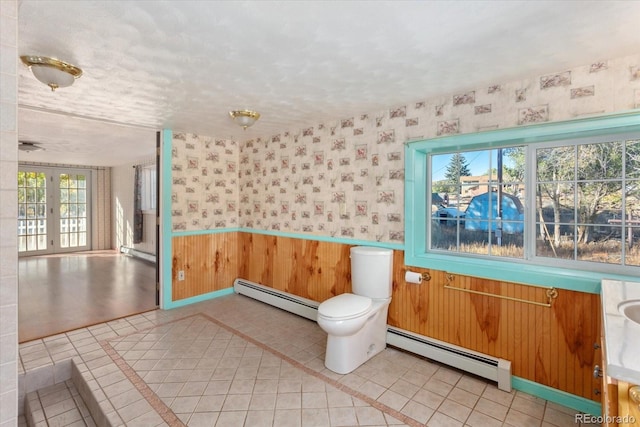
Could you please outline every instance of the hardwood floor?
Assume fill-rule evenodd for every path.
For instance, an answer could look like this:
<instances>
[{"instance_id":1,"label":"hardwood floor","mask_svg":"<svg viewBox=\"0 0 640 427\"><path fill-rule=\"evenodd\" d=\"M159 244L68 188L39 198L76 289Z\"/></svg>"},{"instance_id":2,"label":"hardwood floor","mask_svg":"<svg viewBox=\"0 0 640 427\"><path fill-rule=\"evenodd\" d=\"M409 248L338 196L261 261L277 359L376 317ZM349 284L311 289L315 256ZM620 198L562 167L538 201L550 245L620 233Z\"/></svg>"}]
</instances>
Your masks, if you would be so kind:
<instances>
[{"instance_id":1,"label":"hardwood floor","mask_svg":"<svg viewBox=\"0 0 640 427\"><path fill-rule=\"evenodd\" d=\"M112 251L94 251L88 252L19 258L19 321L18 326L19 342L24 342L150 310L157 309L155 299L155 267L152 263Z\"/></svg>"}]
</instances>

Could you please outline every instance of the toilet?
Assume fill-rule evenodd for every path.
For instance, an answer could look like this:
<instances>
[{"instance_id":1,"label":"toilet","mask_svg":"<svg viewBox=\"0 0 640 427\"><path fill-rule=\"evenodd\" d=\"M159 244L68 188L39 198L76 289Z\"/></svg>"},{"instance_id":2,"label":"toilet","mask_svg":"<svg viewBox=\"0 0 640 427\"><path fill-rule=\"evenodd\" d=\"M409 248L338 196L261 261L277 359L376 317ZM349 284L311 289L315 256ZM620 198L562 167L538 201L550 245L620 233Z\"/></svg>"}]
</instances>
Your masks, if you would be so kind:
<instances>
[{"instance_id":1,"label":"toilet","mask_svg":"<svg viewBox=\"0 0 640 427\"><path fill-rule=\"evenodd\" d=\"M325 366L330 370L339 374L348 374L386 347L387 315L392 293L392 278L393 250L373 247L358 246L350 248L352 292L335 296L321 303L318 308L317 323L328 334L325 357Z\"/></svg>"}]
</instances>

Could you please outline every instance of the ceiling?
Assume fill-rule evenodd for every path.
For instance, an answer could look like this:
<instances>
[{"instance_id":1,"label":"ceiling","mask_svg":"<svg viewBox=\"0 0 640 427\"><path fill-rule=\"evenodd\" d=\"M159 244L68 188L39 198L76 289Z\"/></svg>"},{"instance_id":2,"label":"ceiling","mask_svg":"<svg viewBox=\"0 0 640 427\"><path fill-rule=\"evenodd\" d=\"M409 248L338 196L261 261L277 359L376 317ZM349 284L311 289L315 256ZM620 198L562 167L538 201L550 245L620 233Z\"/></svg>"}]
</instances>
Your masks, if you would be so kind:
<instances>
[{"instance_id":1,"label":"ceiling","mask_svg":"<svg viewBox=\"0 0 640 427\"><path fill-rule=\"evenodd\" d=\"M129 163L153 155L156 131L164 128L216 137L243 140L280 133L439 96L595 63L640 52L640 1L185 1L71 1L19 0L18 55L40 55L58 58L82 68L85 74L70 87L53 91L35 79L28 68L19 63L18 92L19 140L40 143L46 150L20 154L20 161L113 166ZM245 131L229 119L228 111L247 108L263 114L254 126Z\"/></svg>"}]
</instances>

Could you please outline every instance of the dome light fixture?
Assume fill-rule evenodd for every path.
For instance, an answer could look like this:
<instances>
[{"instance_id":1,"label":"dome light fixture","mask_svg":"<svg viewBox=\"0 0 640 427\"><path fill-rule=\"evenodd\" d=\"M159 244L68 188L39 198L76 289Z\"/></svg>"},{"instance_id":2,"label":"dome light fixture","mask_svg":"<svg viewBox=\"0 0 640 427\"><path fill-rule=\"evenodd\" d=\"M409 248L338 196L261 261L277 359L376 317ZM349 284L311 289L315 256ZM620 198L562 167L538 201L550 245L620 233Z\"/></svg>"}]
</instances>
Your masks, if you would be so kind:
<instances>
[{"instance_id":1,"label":"dome light fixture","mask_svg":"<svg viewBox=\"0 0 640 427\"><path fill-rule=\"evenodd\" d=\"M23 63L29 67L36 78L43 83L47 85L54 91L59 88L71 86L75 80L80 77L83 73L81 69L73 65L57 59L41 56L35 56L25 55L20 57Z\"/></svg>"},{"instance_id":2,"label":"dome light fixture","mask_svg":"<svg viewBox=\"0 0 640 427\"><path fill-rule=\"evenodd\" d=\"M232 119L245 130L252 125L260 118L260 114L256 112L244 109L246 110L240 110L230 111L229 114Z\"/></svg>"},{"instance_id":3,"label":"dome light fixture","mask_svg":"<svg viewBox=\"0 0 640 427\"><path fill-rule=\"evenodd\" d=\"M18 149L21 151L29 152L45 150L38 144L33 142L27 141L19 141Z\"/></svg>"}]
</instances>

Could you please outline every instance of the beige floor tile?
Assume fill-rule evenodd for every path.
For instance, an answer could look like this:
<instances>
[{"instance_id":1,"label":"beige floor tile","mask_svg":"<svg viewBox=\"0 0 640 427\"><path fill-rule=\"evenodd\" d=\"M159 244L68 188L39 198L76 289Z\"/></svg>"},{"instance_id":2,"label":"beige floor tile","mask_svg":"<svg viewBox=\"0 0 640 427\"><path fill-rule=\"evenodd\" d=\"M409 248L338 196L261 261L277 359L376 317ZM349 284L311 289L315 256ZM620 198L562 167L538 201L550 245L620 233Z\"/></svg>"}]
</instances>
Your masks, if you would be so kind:
<instances>
[{"instance_id":1,"label":"beige floor tile","mask_svg":"<svg viewBox=\"0 0 640 427\"><path fill-rule=\"evenodd\" d=\"M505 418L508 411L508 407L482 397L479 400L474 409L475 410L483 413L499 420L503 422Z\"/></svg>"},{"instance_id":2,"label":"beige floor tile","mask_svg":"<svg viewBox=\"0 0 640 427\"><path fill-rule=\"evenodd\" d=\"M410 401L402 408L401 413L408 416L422 424L425 424L431 417L435 411L435 410L413 400Z\"/></svg>"},{"instance_id":3,"label":"beige floor tile","mask_svg":"<svg viewBox=\"0 0 640 427\"><path fill-rule=\"evenodd\" d=\"M479 396L463 389L456 387L449 393L447 398L470 408L473 408L479 399Z\"/></svg>"},{"instance_id":4,"label":"beige floor tile","mask_svg":"<svg viewBox=\"0 0 640 427\"><path fill-rule=\"evenodd\" d=\"M505 420L505 424L515 427L539 427L543 421L540 419L523 413L516 410L512 408L508 412L507 416Z\"/></svg>"},{"instance_id":5,"label":"beige floor tile","mask_svg":"<svg viewBox=\"0 0 640 427\"><path fill-rule=\"evenodd\" d=\"M225 401L226 395L208 395L206 396L201 396L195 408L195 412L220 412Z\"/></svg>"},{"instance_id":6,"label":"beige floor tile","mask_svg":"<svg viewBox=\"0 0 640 427\"><path fill-rule=\"evenodd\" d=\"M367 381L360 387L356 390L373 399L377 399L387 390L384 387L371 381Z\"/></svg>"},{"instance_id":7,"label":"beige floor tile","mask_svg":"<svg viewBox=\"0 0 640 427\"><path fill-rule=\"evenodd\" d=\"M358 425L358 421L356 416L356 412L355 408L351 407L341 407L339 408L329 408L329 418L331 426L351 426Z\"/></svg>"},{"instance_id":8,"label":"beige floor tile","mask_svg":"<svg viewBox=\"0 0 640 427\"><path fill-rule=\"evenodd\" d=\"M398 379L389 389L398 393L399 394L408 398L412 398L417 392L421 388L403 379Z\"/></svg>"},{"instance_id":9,"label":"beige floor tile","mask_svg":"<svg viewBox=\"0 0 640 427\"><path fill-rule=\"evenodd\" d=\"M429 420L426 425L429 427L462 427L464 424L440 412L436 412Z\"/></svg>"},{"instance_id":10,"label":"beige floor tile","mask_svg":"<svg viewBox=\"0 0 640 427\"><path fill-rule=\"evenodd\" d=\"M406 405L409 400L408 398L390 390L385 391L377 400L379 402L395 410L399 411Z\"/></svg>"},{"instance_id":11,"label":"beige floor tile","mask_svg":"<svg viewBox=\"0 0 640 427\"><path fill-rule=\"evenodd\" d=\"M358 421L357 425L363 426L386 425L384 413L378 409L371 407L356 407L355 410L356 416Z\"/></svg>"},{"instance_id":12,"label":"beige floor tile","mask_svg":"<svg viewBox=\"0 0 640 427\"><path fill-rule=\"evenodd\" d=\"M570 414L569 411L559 410L557 406L551 405L548 404L544 414L543 421L550 424L555 426L562 427L570 425L575 425L575 415L576 411Z\"/></svg>"},{"instance_id":13,"label":"beige floor tile","mask_svg":"<svg viewBox=\"0 0 640 427\"><path fill-rule=\"evenodd\" d=\"M119 409L117 412L119 416L125 423L152 411L152 409L149 404L146 400L140 400L131 404Z\"/></svg>"},{"instance_id":14,"label":"beige floor tile","mask_svg":"<svg viewBox=\"0 0 640 427\"><path fill-rule=\"evenodd\" d=\"M545 410L545 401L540 399L535 400L526 398L522 394L516 394L513 400L510 407L520 412L540 420L543 418Z\"/></svg>"},{"instance_id":15,"label":"beige floor tile","mask_svg":"<svg viewBox=\"0 0 640 427\"><path fill-rule=\"evenodd\" d=\"M421 404L433 409L437 409L444 400L446 398L441 395L425 389L423 388L414 395L412 399L413 400Z\"/></svg>"},{"instance_id":16,"label":"beige floor tile","mask_svg":"<svg viewBox=\"0 0 640 427\"><path fill-rule=\"evenodd\" d=\"M187 423L189 427L209 427L214 426L220 413L214 412L203 412L201 413L194 413L190 418Z\"/></svg>"},{"instance_id":17,"label":"beige floor tile","mask_svg":"<svg viewBox=\"0 0 640 427\"><path fill-rule=\"evenodd\" d=\"M47 417L47 421L50 426L67 426L76 422L82 421L82 417L78 409L74 407L74 408L70 410L57 415L52 417Z\"/></svg>"},{"instance_id":18,"label":"beige floor tile","mask_svg":"<svg viewBox=\"0 0 640 427\"><path fill-rule=\"evenodd\" d=\"M463 375L456 385L456 387L460 388L464 390L480 396L484 391L487 386L487 382L475 377L467 375Z\"/></svg>"},{"instance_id":19,"label":"beige floor tile","mask_svg":"<svg viewBox=\"0 0 640 427\"><path fill-rule=\"evenodd\" d=\"M244 424L246 416L246 411L228 411L226 412L221 412L217 418L215 426L218 427L244 427Z\"/></svg>"},{"instance_id":20,"label":"beige floor tile","mask_svg":"<svg viewBox=\"0 0 640 427\"><path fill-rule=\"evenodd\" d=\"M339 390L334 391L327 391L327 403L329 408L342 407L350 407L355 406L351 395Z\"/></svg>"},{"instance_id":21,"label":"beige floor tile","mask_svg":"<svg viewBox=\"0 0 640 427\"><path fill-rule=\"evenodd\" d=\"M474 410L470 415L465 424L471 427L500 427L503 425L502 421L498 420L487 415L481 412Z\"/></svg>"},{"instance_id":22,"label":"beige floor tile","mask_svg":"<svg viewBox=\"0 0 640 427\"><path fill-rule=\"evenodd\" d=\"M276 409L274 416L274 426L285 427L301 427L301 409Z\"/></svg>"},{"instance_id":23,"label":"beige floor tile","mask_svg":"<svg viewBox=\"0 0 640 427\"><path fill-rule=\"evenodd\" d=\"M249 410L252 411L273 411L276 406L276 399L277 395L274 393L269 394L253 394L250 401Z\"/></svg>"},{"instance_id":24,"label":"beige floor tile","mask_svg":"<svg viewBox=\"0 0 640 427\"><path fill-rule=\"evenodd\" d=\"M462 373L456 370L450 369L445 367L441 367L433 374L432 378L439 380L451 385L455 385L462 377Z\"/></svg>"},{"instance_id":25,"label":"beige floor tile","mask_svg":"<svg viewBox=\"0 0 640 427\"><path fill-rule=\"evenodd\" d=\"M228 411L245 411L249 408L249 404L251 399L251 394L229 394L226 398L222 410L223 412Z\"/></svg>"},{"instance_id":26,"label":"beige floor tile","mask_svg":"<svg viewBox=\"0 0 640 427\"><path fill-rule=\"evenodd\" d=\"M195 396L190 396L188 397L176 397L169 406L175 413L193 413L201 397Z\"/></svg>"},{"instance_id":27,"label":"beige floor tile","mask_svg":"<svg viewBox=\"0 0 640 427\"><path fill-rule=\"evenodd\" d=\"M302 392L302 408L327 408L328 406L326 392Z\"/></svg>"},{"instance_id":28,"label":"beige floor tile","mask_svg":"<svg viewBox=\"0 0 640 427\"><path fill-rule=\"evenodd\" d=\"M280 379L278 382L278 393L296 392L300 393L302 390L302 379Z\"/></svg>"},{"instance_id":29,"label":"beige floor tile","mask_svg":"<svg viewBox=\"0 0 640 427\"><path fill-rule=\"evenodd\" d=\"M454 387L453 385L448 383L432 377L423 387L423 389L427 389L435 393L445 397L449 394Z\"/></svg>"},{"instance_id":30,"label":"beige floor tile","mask_svg":"<svg viewBox=\"0 0 640 427\"><path fill-rule=\"evenodd\" d=\"M307 409L301 409L301 425L304 427L325 427L330 425L330 421L328 409L324 408L311 408Z\"/></svg>"},{"instance_id":31,"label":"beige floor tile","mask_svg":"<svg viewBox=\"0 0 640 427\"><path fill-rule=\"evenodd\" d=\"M245 426L258 427L272 427L273 424L274 412L273 410L248 410L245 422Z\"/></svg>"},{"instance_id":32,"label":"beige floor tile","mask_svg":"<svg viewBox=\"0 0 640 427\"><path fill-rule=\"evenodd\" d=\"M496 385L492 384L488 384L484 391L482 395L483 398L490 400L504 406L510 406L515 396L515 389L510 392L506 392L498 389Z\"/></svg>"},{"instance_id":33,"label":"beige floor tile","mask_svg":"<svg viewBox=\"0 0 640 427\"><path fill-rule=\"evenodd\" d=\"M440 412L463 423L465 422L472 411L472 409L468 407L447 398L440 406L437 411Z\"/></svg>"},{"instance_id":34,"label":"beige floor tile","mask_svg":"<svg viewBox=\"0 0 640 427\"><path fill-rule=\"evenodd\" d=\"M226 395L231 387L231 380L210 380L206 388L205 387L204 395L216 395L221 394Z\"/></svg>"}]
</instances>

